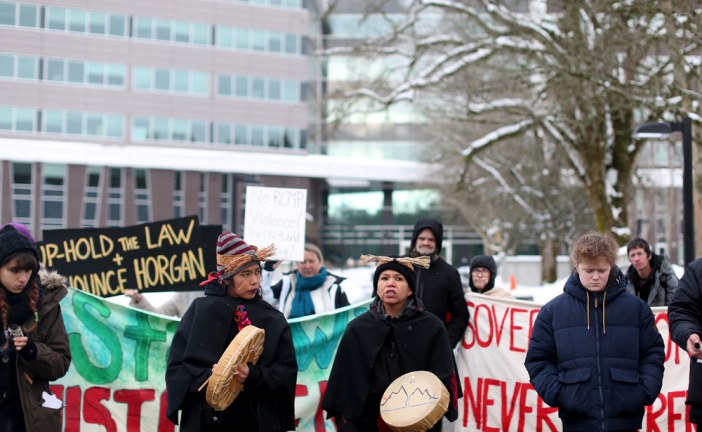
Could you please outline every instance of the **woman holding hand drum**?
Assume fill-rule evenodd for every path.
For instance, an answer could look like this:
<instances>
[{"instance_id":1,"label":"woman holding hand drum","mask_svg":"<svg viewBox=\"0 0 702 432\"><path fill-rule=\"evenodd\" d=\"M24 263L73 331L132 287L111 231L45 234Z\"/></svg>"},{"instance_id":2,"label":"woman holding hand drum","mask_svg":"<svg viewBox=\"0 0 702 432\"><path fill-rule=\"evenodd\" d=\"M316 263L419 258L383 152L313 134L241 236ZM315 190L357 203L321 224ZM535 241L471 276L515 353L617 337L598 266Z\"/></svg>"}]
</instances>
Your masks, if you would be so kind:
<instances>
[{"instance_id":1,"label":"woman holding hand drum","mask_svg":"<svg viewBox=\"0 0 702 432\"><path fill-rule=\"evenodd\" d=\"M234 233L224 231L217 240L217 270L203 283L205 296L194 300L182 318L172 341L166 374L168 404L167 417L176 424L180 421L182 431L282 431L294 429L294 394L296 385L297 365L291 332L284 315L262 299L260 293L261 263L275 252L273 246L260 250L246 243ZM219 390L212 392L211 385L220 380L220 359L227 357L229 348L236 346L237 336L246 333L248 325L264 331L262 351L256 355L257 361L233 362L226 380L232 380L238 392L235 399L220 403L228 397ZM207 392L202 389L209 383ZM179 411L183 412L178 420Z\"/></svg>"},{"instance_id":2,"label":"woman holding hand drum","mask_svg":"<svg viewBox=\"0 0 702 432\"><path fill-rule=\"evenodd\" d=\"M418 418L417 422L429 421L432 432L441 430L441 415L446 412L445 417L452 422L457 418L457 401L462 395L452 351L444 324L432 314L425 311L421 302L413 296L415 284L414 265L429 266L429 257L409 258L363 255L361 262L377 262L374 278L374 291L376 295L368 311L354 319L348 324L337 351L322 405L329 417L333 417L339 431L386 431L389 426L381 415L381 404L392 404L397 406L397 397L407 391L407 399L402 405L409 408L406 416L412 415L411 393L415 390L429 399L446 404L442 410L432 410L431 419ZM438 378L448 391L448 397L441 401L439 395L429 394L423 389L403 389L396 393L394 402L382 396L395 380L409 372L429 371Z\"/></svg>"}]
</instances>

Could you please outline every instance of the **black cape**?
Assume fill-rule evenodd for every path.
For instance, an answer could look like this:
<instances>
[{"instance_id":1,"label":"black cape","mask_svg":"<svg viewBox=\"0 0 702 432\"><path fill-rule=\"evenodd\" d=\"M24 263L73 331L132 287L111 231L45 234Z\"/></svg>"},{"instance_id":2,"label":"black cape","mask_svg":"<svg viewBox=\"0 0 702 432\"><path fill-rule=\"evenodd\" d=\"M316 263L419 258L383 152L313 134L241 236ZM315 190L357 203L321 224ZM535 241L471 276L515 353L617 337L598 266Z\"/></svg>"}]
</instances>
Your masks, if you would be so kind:
<instances>
[{"instance_id":1,"label":"black cape","mask_svg":"<svg viewBox=\"0 0 702 432\"><path fill-rule=\"evenodd\" d=\"M178 424L178 411L183 411L181 430L196 431L201 430L201 425L214 417L222 424L231 424L251 430L272 431L294 429L294 402L297 373L297 365L291 331L282 313L266 302L258 295L251 301L226 295L224 286L215 281L205 286L205 297L195 299L182 318L173 339L169 354L166 375L167 397L167 416L173 423ZM241 393L228 409L223 412L215 412L205 401L206 388L199 392L198 388L211 375L213 366L219 359L238 332L238 328L234 318L234 312L239 304L244 304L252 325L265 330L265 339L263 352L256 365L249 365L250 371Z\"/></svg>"},{"instance_id":2,"label":"black cape","mask_svg":"<svg viewBox=\"0 0 702 432\"><path fill-rule=\"evenodd\" d=\"M420 302L416 307L413 299L398 319L387 318L378 311L378 300L377 296L369 310L349 323L340 342L331 371L322 405L330 417L341 415L351 418L362 417L365 404L373 385L373 365L388 336L393 332L399 357L400 369L395 377L389 377L390 381L408 372L423 370L432 372L443 382L450 394L449 410L444 416L452 422L458 417L457 400L462 397L462 391L458 376L454 357L444 324L434 315L424 310Z\"/></svg>"}]
</instances>

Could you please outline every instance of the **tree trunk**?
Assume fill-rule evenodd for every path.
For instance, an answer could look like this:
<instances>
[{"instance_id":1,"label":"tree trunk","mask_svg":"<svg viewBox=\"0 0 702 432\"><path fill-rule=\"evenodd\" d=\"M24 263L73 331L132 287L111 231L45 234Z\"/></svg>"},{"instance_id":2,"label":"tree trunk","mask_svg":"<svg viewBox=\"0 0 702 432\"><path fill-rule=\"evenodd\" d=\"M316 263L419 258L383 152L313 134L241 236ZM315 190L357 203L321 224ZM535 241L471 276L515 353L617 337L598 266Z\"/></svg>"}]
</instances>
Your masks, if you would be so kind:
<instances>
[{"instance_id":1,"label":"tree trunk","mask_svg":"<svg viewBox=\"0 0 702 432\"><path fill-rule=\"evenodd\" d=\"M557 281L557 242L554 242L552 238L548 238L538 244L541 256L541 278L542 282L551 283Z\"/></svg>"}]
</instances>

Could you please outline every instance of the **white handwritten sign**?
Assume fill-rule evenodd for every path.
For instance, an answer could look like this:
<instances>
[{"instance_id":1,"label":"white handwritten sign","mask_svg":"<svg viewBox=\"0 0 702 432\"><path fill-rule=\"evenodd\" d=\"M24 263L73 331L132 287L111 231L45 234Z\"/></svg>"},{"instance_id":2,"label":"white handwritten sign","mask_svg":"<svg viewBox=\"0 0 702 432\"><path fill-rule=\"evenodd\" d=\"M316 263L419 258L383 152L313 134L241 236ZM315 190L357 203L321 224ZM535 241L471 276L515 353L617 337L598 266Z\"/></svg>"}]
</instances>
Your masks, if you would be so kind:
<instances>
[{"instance_id":1,"label":"white handwritten sign","mask_svg":"<svg viewBox=\"0 0 702 432\"><path fill-rule=\"evenodd\" d=\"M274 242L277 250L275 258L279 260L304 261L305 228L307 193L304 189L257 187L249 186L246 190L244 241L262 248Z\"/></svg>"}]
</instances>

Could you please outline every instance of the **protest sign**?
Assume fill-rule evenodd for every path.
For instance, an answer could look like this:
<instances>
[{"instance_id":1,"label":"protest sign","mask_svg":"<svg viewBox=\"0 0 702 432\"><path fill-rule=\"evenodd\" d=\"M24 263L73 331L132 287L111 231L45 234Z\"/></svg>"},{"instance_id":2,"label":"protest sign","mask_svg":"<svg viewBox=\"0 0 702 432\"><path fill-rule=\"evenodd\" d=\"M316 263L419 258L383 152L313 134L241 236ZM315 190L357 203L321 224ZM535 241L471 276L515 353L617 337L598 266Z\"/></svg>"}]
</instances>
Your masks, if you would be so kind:
<instances>
[{"instance_id":1,"label":"protest sign","mask_svg":"<svg viewBox=\"0 0 702 432\"><path fill-rule=\"evenodd\" d=\"M189 290L198 289L197 284L216 268L215 259L216 236L214 227L200 227L196 216L188 217L119 228L64 229L43 231L43 241L39 243L42 263L48 268L56 270L68 278L70 286L103 297L122 294L125 289L137 289L146 292ZM203 233L215 238L203 242Z\"/></svg>"},{"instance_id":2,"label":"protest sign","mask_svg":"<svg viewBox=\"0 0 702 432\"><path fill-rule=\"evenodd\" d=\"M115 304L74 289L69 289L69 295L60 303L69 336L73 360L67 375L51 385L52 390L64 403L64 432L118 431L137 432L171 432L178 429L166 418L165 372L169 347L178 324L176 319L153 314ZM471 321L462 341L455 351L464 397L459 400L459 418L453 423L444 425L444 431L514 431L541 432L562 430L556 409L545 405L531 386L523 364L530 333L540 305L530 302L498 299L470 293L467 298ZM368 301L328 313L289 320L299 369L295 404L296 430L313 432L334 431L334 427L320 407L339 341L349 321L368 309ZM685 404L689 363L687 355L670 340L666 308L655 308L656 322L665 342L666 358L663 388L656 402L646 409L642 431L655 432L693 431Z\"/></svg>"},{"instance_id":3,"label":"protest sign","mask_svg":"<svg viewBox=\"0 0 702 432\"><path fill-rule=\"evenodd\" d=\"M274 242L277 251L275 257L279 260L304 261L304 253L307 192L303 189L256 187L249 186L246 191L244 239L247 243L264 247Z\"/></svg>"}]
</instances>

